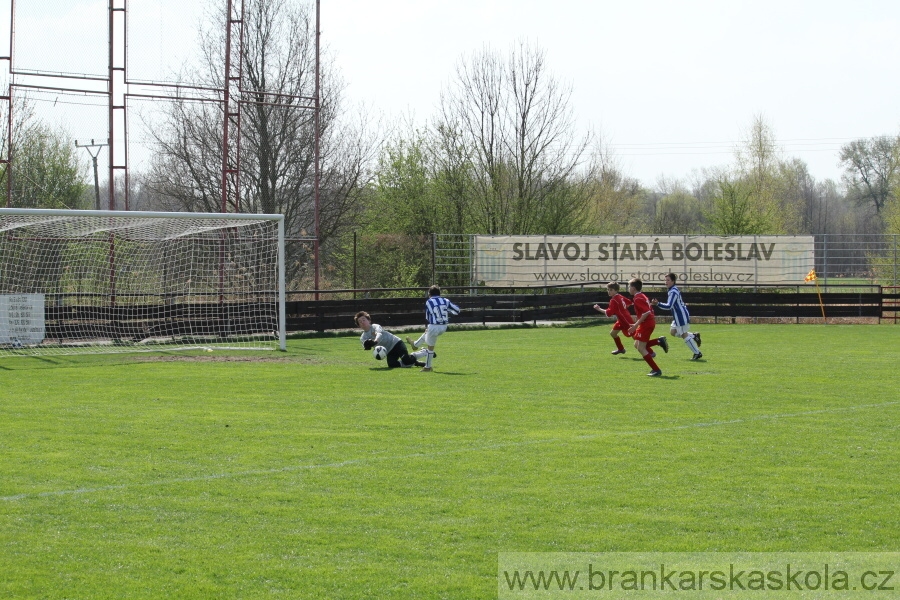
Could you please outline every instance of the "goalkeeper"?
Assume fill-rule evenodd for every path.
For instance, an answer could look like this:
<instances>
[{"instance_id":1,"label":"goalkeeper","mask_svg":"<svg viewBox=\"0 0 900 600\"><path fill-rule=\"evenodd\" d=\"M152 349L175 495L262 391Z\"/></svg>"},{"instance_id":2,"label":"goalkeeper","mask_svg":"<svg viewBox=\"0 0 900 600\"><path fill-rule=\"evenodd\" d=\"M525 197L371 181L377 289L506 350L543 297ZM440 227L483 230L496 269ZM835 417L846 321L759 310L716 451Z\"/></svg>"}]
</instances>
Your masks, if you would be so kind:
<instances>
[{"instance_id":1,"label":"goalkeeper","mask_svg":"<svg viewBox=\"0 0 900 600\"><path fill-rule=\"evenodd\" d=\"M381 325L372 323L371 316L367 312L361 311L354 316L355 323L363 331L360 340L365 350L371 350L377 346L383 346L387 352L387 368L401 367L405 368L414 366L423 367L424 363L418 361L416 355L410 355L404 343L400 338L385 330Z\"/></svg>"}]
</instances>

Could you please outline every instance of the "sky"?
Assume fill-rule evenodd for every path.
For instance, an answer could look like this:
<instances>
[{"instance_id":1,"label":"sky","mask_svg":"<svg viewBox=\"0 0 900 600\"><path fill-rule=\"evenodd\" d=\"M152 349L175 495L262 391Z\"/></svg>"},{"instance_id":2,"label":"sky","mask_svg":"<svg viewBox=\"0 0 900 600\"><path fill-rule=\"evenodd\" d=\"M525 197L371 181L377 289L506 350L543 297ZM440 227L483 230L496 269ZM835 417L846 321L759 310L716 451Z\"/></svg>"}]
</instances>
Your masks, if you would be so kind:
<instances>
[{"instance_id":1,"label":"sky","mask_svg":"<svg viewBox=\"0 0 900 600\"><path fill-rule=\"evenodd\" d=\"M346 84L345 100L391 122L409 118L423 124L436 114L442 90L451 83L457 64L488 48L504 54L522 40L544 51L551 75L572 88L571 102L579 133L592 130L599 135L626 174L655 189L661 177L689 182L700 169L734 164L734 152L759 115L776 134L784 158L801 158L817 180L840 179L839 148L848 141L864 137L900 134L900 2L893 0L580 0L321 0L322 43ZM18 3L14 52L18 69L106 75L109 0L30 0ZM134 80L166 81L197 52L197 26L214 0L129 0L128 77ZM103 99L63 97L51 92L30 93L45 118L54 115L78 139L103 138L108 116ZM0 0L0 39L8 39L8 19L10 0Z\"/></svg>"},{"instance_id":2,"label":"sky","mask_svg":"<svg viewBox=\"0 0 900 600\"><path fill-rule=\"evenodd\" d=\"M654 188L661 177L688 181L698 169L733 164L735 147L746 138L755 116L762 116L774 132L784 156L803 159L816 180L840 179L839 150L844 143L863 137L900 134L900 2L864 0L618 0L453 0L321 0L322 44L327 47L347 84L346 97L390 116L412 115L418 123L435 116L442 89L449 85L457 64L488 47L505 54L522 39L544 50L553 76L573 87L572 104L579 127L596 131L611 149L623 171Z\"/></svg>"}]
</instances>

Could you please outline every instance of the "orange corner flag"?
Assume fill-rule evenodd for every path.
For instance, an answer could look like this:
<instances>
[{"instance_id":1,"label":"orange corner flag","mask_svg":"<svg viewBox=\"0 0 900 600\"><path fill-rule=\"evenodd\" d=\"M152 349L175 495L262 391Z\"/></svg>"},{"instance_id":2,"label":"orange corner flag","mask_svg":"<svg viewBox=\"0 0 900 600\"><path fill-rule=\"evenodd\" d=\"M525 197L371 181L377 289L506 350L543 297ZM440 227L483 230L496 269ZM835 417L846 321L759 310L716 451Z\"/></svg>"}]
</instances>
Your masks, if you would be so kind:
<instances>
[{"instance_id":1,"label":"orange corner flag","mask_svg":"<svg viewBox=\"0 0 900 600\"><path fill-rule=\"evenodd\" d=\"M817 275L814 269L812 269L805 278L805 282L816 281L817 279Z\"/></svg>"}]
</instances>

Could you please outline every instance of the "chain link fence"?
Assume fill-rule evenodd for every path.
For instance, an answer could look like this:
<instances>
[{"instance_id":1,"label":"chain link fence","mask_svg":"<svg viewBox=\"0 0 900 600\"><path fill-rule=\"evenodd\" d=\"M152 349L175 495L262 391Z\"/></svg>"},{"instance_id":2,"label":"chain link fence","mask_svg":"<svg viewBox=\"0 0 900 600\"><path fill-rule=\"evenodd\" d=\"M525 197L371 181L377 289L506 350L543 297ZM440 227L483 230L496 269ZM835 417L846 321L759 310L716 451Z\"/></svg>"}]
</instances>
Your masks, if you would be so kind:
<instances>
[{"instance_id":1,"label":"chain link fence","mask_svg":"<svg viewBox=\"0 0 900 600\"><path fill-rule=\"evenodd\" d=\"M475 236L443 234L413 236L394 234L365 235L354 233L335 246L322 252L320 290L346 290L345 294L333 294L329 297L354 297L353 290L363 290L372 297L408 296L410 291L425 288L434 283L446 288L476 287L474 268ZM853 284L891 286L900 286L900 235L869 235L827 234L814 237L814 264L821 286ZM308 238L287 239L288 291L313 290L312 267L312 240Z\"/></svg>"},{"instance_id":2,"label":"chain link fence","mask_svg":"<svg viewBox=\"0 0 900 600\"><path fill-rule=\"evenodd\" d=\"M897 264L900 259L900 235L893 234L875 235L833 234L815 235L815 267L823 284L851 282L855 279L883 286L900 286L900 269Z\"/></svg>"}]
</instances>

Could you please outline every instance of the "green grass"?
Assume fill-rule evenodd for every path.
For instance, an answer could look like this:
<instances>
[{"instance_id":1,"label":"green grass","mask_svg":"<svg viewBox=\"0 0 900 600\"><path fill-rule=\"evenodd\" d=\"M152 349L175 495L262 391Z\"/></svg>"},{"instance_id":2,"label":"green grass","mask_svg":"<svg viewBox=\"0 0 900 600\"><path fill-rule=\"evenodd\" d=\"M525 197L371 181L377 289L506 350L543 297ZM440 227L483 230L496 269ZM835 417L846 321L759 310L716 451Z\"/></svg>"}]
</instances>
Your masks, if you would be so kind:
<instances>
[{"instance_id":1,"label":"green grass","mask_svg":"<svg viewBox=\"0 0 900 600\"><path fill-rule=\"evenodd\" d=\"M498 552L744 551L893 551L900 536L900 369L897 364L900 328L882 325L703 325L703 361L693 362L681 341L658 360L665 377L653 379L635 351L613 358L607 325L592 327L451 331L440 339L435 373L382 369L352 336L290 340L288 353L232 353L261 360L222 361L220 352L184 358L143 355L1 359L0 367L0 598L496 598Z\"/></svg>"}]
</instances>

